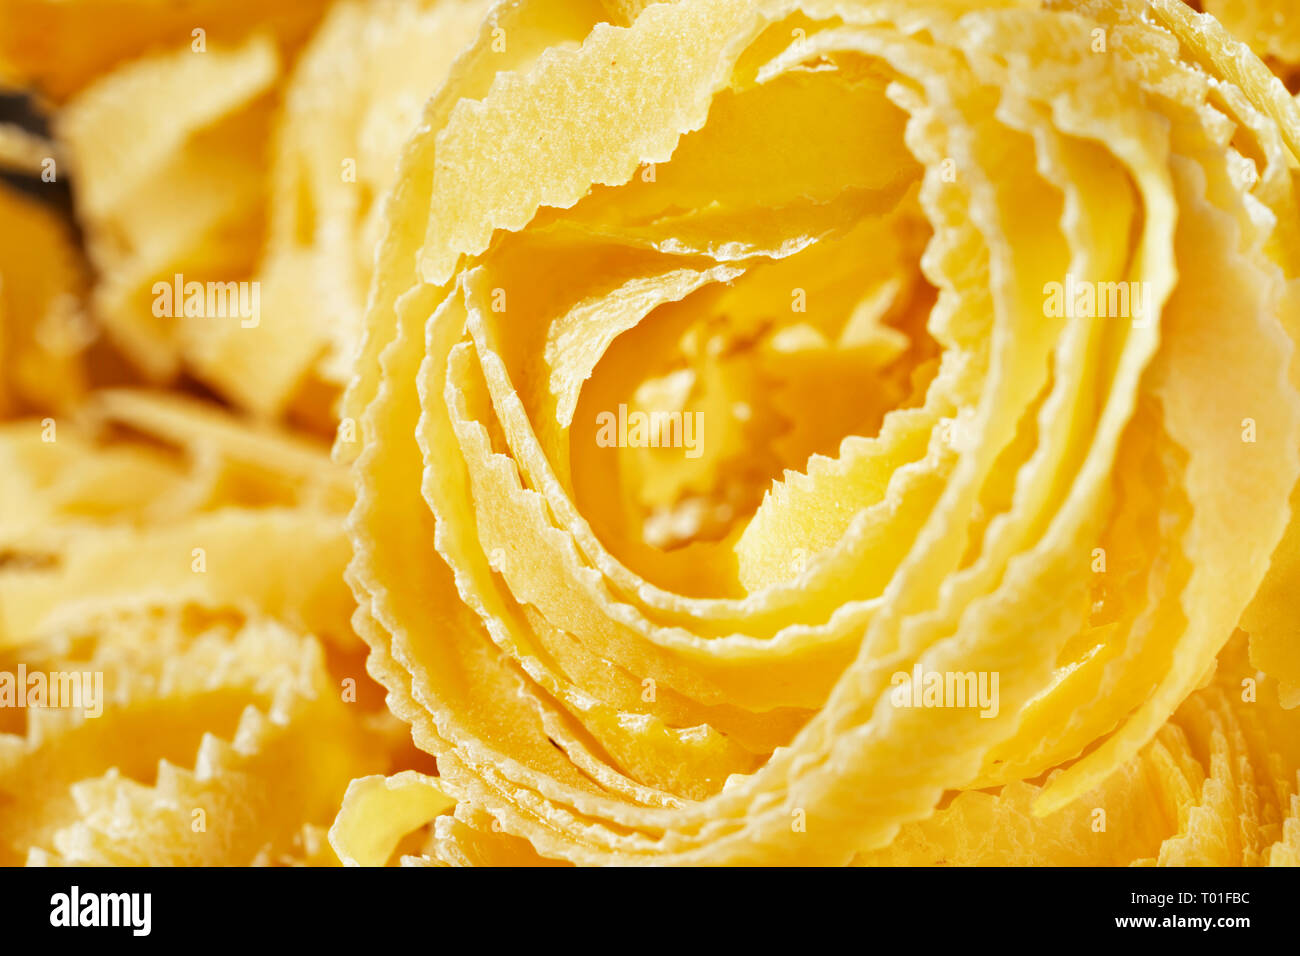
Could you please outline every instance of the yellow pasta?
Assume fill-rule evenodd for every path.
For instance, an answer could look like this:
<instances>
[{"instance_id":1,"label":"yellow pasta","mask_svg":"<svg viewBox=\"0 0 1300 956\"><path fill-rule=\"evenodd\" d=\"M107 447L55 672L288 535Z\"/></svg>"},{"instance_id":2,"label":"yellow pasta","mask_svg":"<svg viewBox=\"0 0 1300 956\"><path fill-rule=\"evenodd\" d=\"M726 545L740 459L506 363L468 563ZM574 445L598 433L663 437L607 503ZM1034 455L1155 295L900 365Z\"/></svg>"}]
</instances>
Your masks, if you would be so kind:
<instances>
[{"instance_id":1,"label":"yellow pasta","mask_svg":"<svg viewBox=\"0 0 1300 956\"><path fill-rule=\"evenodd\" d=\"M263 173L274 105L274 88L282 66L270 37L258 34L237 48L216 48L200 54L184 48L135 61L86 88L60 112L58 124L92 261L103 278L94 291L96 312L119 348L149 379L167 383L179 373L187 341L202 335L204 325L221 322L243 327L259 318L254 310L220 309L220 314L207 314L207 296L200 297L201 309L186 308L190 300L171 291L197 282L205 291L214 284L243 283L247 289L263 230ZM153 117L170 117L161 129Z\"/></svg>"},{"instance_id":2,"label":"yellow pasta","mask_svg":"<svg viewBox=\"0 0 1300 956\"><path fill-rule=\"evenodd\" d=\"M0 497L0 819L0 863L63 865L233 865L337 862L324 837L351 777L390 771L413 759L404 733L368 686L349 621L353 605L341 577L348 551L340 520L350 497L345 478L318 444L264 428L253 428L189 398L111 389L95 393L69 418L17 421L0 426L3 493ZM31 696L46 683L76 691L72 700Z\"/></svg>"},{"instance_id":3,"label":"yellow pasta","mask_svg":"<svg viewBox=\"0 0 1300 956\"><path fill-rule=\"evenodd\" d=\"M1300 122L1297 33L1282 0L401 0L170 5L153 0L0 0L0 86L27 106L0 116L0 865L406 865L1300 866L1300 634L1292 602L1300 561Z\"/></svg>"},{"instance_id":4,"label":"yellow pasta","mask_svg":"<svg viewBox=\"0 0 1300 956\"><path fill-rule=\"evenodd\" d=\"M254 30L271 30L285 51L296 49L311 32L327 5L326 0L305 0L271 5L255 0L202 0L178 4L164 0L3 0L0 4L0 81L33 90L60 103L122 64L159 49L186 46L200 53L210 41L219 44L237 43Z\"/></svg>"},{"instance_id":5,"label":"yellow pasta","mask_svg":"<svg viewBox=\"0 0 1300 956\"><path fill-rule=\"evenodd\" d=\"M33 710L24 734L0 734L0 790L7 800L0 860L48 865L242 865L311 856L320 841L308 828L327 823L349 777L377 764L375 743L351 717L327 674L320 645L269 623L252 622L241 627L175 614L117 615L50 638L39 650L21 657L27 668L100 675L107 696L89 713Z\"/></svg>"},{"instance_id":6,"label":"yellow pasta","mask_svg":"<svg viewBox=\"0 0 1300 956\"><path fill-rule=\"evenodd\" d=\"M285 91L271 181L269 240L259 272L266 292L259 328L248 330L220 324L208 324L194 347L196 368L214 386L244 406L269 414L279 414L304 391L304 379L318 381L326 394L336 394L347 381L360 330L374 247L382 222L383 198L392 185L397 157L425 99L438 87L459 50L476 32L489 4L483 0L382 0L376 3L337 3L306 50ZM330 421L335 409L327 406L315 416Z\"/></svg>"},{"instance_id":7,"label":"yellow pasta","mask_svg":"<svg viewBox=\"0 0 1300 956\"><path fill-rule=\"evenodd\" d=\"M520 837L533 854L580 863L841 863L884 848L952 792L1012 786L1060 768L1033 799L1032 813L1056 815L1133 761L1206 675L1260 585L1287 523L1300 416L1290 362L1297 252L1291 166L1300 120L1263 66L1175 3L1153 3L1154 23L1123 2L1044 11L1027 4L685 3L650 6L625 30L584 23L541 58L521 50L492 83L468 53L405 153L347 409L364 423L350 573L375 671L440 766L441 786L467 808L440 860ZM725 442L746 416L719 412L715 386L690 361L691 342L722 326L732 341L715 350L772 381L762 353L808 342L817 390L801 416L881 390L881 420L775 478L755 510L669 551L651 546L629 482L654 469L624 467L638 384L692 372L686 399L658 409L702 421L705 441ZM998 680L984 708L927 706L919 689L925 674ZM913 263L829 279L837 247L851 253L867 223L892 221L867 239L868 259ZM719 464L654 493L727 497ZM875 349L835 386L834 359L864 337ZM1253 636L1259 666L1289 643L1266 626ZM506 36L528 16L527 6L496 12ZM618 409L616 448L599 439ZM1268 667L1286 691L1295 671ZM754 378L736 389L768 401Z\"/></svg>"},{"instance_id":8,"label":"yellow pasta","mask_svg":"<svg viewBox=\"0 0 1300 956\"><path fill-rule=\"evenodd\" d=\"M1293 93L1300 92L1300 16L1300 11L1291 0L1203 0L1192 5L1209 13L1237 38L1266 60L1287 83Z\"/></svg>"},{"instance_id":9,"label":"yellow pasta","mask_svg":"<svg viewBox=\"0 0 1300 956\"><path fill-rule=\"evenodd\" d=\"M86 387L83 355L94 334L84 308L85 269L66 224L35 198L0 182L0 415L62 410L77 400Z\"/></svg>"},{"instance_id":10,"label":"yellow pasta","mask_svg":"<svg viewBox=\"0 0 1300 956\"><path fill-rule=\"evenodd\" d=\"M89 249L103 280L96 290L96 308L121 350L152 380L167 384L186 371L238 404L264 417L290 417L318 430L333 427L334 400L350 373L384 196L390 186L398 153L427 96L436 89L462 46L475 34L489 5L487 0L386 0L335 5L291 71L267 28L252 33L237 44L183 45L122 65L79 92L59 114L59 134L69 158L80 215L89 228Z\"/></svg>"}]
</instances>

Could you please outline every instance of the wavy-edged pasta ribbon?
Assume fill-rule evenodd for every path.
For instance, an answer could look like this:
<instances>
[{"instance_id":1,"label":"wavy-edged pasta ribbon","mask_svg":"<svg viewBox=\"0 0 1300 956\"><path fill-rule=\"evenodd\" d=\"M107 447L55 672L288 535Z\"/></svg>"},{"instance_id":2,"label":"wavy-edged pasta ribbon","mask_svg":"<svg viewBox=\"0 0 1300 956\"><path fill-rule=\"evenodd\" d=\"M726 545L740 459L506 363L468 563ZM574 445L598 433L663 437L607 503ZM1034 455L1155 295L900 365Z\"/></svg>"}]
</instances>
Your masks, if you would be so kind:
<instances>
[{"instance_id":1,"label":"wavy-edged pasta ribbon","mask_svg":"<svg viewBox=\"0 0 1300 956\"><path fill-rule=\"evenodd\" d=\"M439 819L428 856L443 861L550 859L580 863L844 863L882 850L919 821L960 819L984 789L1052 821L1144 760L1177 764L1186 788L1206 788L1185 755L1235 744L1214 701L1166 723L1209 673L1250 602L1251 660L1277 680L1261 710L1293 702L1300 666L1268 590L1286 564L1288 503L1300 471L1300 403L1293 354L1300 252L1293 168L1300 138L1296 104L1253 53L1176 1L1058 3L688 0L648 6L622 28L593 5L501 5L436 98L403 156L370 298L363 349L343 412L362 422L350 574L374 673L440 768L438 786L458 807ZM996 707L911 706L898 681L927 674L998 677ZM1270 828L1238 855L1253 863L1293 852L1294 755L1268 770ZM625 424L635 411L682 423L674 440L637 439ZM356 803L419 802L370 787ZM703 424L697 449L681 447L686 418ZM1200 772L1230 788L1211 755ZM1128 858L1179 856L1154 844Z\"/></svg>"}]
</instances>

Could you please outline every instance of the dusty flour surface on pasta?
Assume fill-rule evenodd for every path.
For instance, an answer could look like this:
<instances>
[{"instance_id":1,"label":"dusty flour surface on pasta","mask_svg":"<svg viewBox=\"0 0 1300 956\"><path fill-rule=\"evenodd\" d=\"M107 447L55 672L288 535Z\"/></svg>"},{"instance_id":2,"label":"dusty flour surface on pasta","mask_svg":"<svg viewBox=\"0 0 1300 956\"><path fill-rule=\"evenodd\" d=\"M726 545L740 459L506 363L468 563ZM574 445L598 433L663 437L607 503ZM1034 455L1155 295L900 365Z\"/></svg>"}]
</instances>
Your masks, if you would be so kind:
<instances>
[{"instance_id":1,"label":"dusty flour surface on pasta","mask_svg":"<svg viewBox=\"0 0 1300 956\"><path fill-rule=\"evenodd\" d=\"M773 0L390 0L297 4L293 16L238 2L212 8L209 31L149 19L96 46L90 3L0 3L0 83L26 92L51 116L47 130L0 126L0 444L0 863L526 865L1300 865L1300 632L1292 601L1300 566L1300 108L1294 98L1300 43L1286 2ZM41 195L68 176L71 216Z\"/></svg>"}]
</instances>

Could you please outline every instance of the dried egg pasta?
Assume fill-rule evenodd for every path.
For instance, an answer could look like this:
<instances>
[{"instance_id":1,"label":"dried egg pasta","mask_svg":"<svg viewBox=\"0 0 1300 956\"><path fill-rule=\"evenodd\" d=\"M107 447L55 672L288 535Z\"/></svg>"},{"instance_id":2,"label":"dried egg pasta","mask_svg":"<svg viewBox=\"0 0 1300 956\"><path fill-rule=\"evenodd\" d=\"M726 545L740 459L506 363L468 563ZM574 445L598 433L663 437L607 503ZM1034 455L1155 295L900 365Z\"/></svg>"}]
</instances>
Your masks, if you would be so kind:
<instances>
[{"instance_id":1,"label":"dried egg pasta","mask_svg":"<svg viewBox=\"0 0 1300 956\"><path fill-rule=\"evenodd\" d=\"M1010 810L1066 839L1075 804L1142 760L1208 716L1167 724L1208 673L1265 578L1287 525L1300 419L1291 361L1298 254L1293 176L1300 115L1262 64L1179 4L1074 4L685 2L650 6L625 29L580 22L540 57L526 48L486 76L487 35L465 56L405 153L367 317L366 344L344 409L363 423L350 575L376 672L459 805L431 859L471 858L501 849L576 863L842 863L885 850L953 793L1003 787ZM1276 678L1263 709L1293 703L1295 640L1266 621L1277 604L1254 607L1253 661ZM899 691L899 674L997 676L996 704L934 707ZM624 423L638 410L696 416L706 440L697 459L648 450ZM793 444L807 462L781 462L777 438L855 402L864 420ZM756 480L775 480L750 507L727 449L772 449ZM1215 850L1190 840L1180 849L1132 844L1098 858L1210 858ZM1271 860L1277 827L1237 854L1247 863ZM494 12L507 37L530 15L525 3ZM664 505L678 546L651 546ZM598 432L618 410L617 442ZM1294 794L1294 760L1276 778Z\"/></svg>"},{"instance_id":2,"label":"dried egg pasta","mask_svg":"<svg viewBox=\"0 0 1300 956\"><path fill-rule=\"evenodd\" d=\"M0 116L0 865L1300 865L1300 634L1292 598L1300 568L1300 35L1286 0L401 0L167 4L154 0L0 0L0 105L20 94L49 127Z\"/></svg>"}]
</instances>

